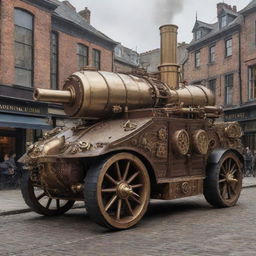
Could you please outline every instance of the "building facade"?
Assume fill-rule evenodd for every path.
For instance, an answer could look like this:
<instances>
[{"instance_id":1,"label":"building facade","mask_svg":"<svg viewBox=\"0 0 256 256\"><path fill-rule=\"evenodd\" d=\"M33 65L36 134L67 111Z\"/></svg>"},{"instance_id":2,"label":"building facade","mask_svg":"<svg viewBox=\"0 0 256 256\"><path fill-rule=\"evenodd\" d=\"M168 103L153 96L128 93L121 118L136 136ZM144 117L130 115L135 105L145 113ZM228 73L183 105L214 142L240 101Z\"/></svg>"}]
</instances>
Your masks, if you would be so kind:
<instances>
[{"instance_id":1,"label":"building facade","mask_svg":"<svg viewBox=\"0 0 256 256\"><path fill-rule=\"evenodd\" d=\"M73 6L67 1L60 2L56 0L15 0L11 1L1 0L0 5L0 158L6 153L16 152L18 157L24 152L26 147L41 135L42 130L54 128L55 124L60 125L65 123L66 117L60 105L54 104L38 103L33 100L33 89L37 87L51 89L61 89L66 78L74 72L82 69L86 66L93 66L100 70L113 71L113 51L117 43L90 25L90 12L87 8L79 14Z\"/></svg>"},{"instance_id":2,"label":"building facade","mask_svg":"<svg viewBox=\"0 0 256 256\"><path fill-rule=\"evenodd\" d=\"M236 6L231 6L224 3L217 4L217 14L218 20L214 25L197 20L192 31L194 36L192 41L187 48L189 53L184 68L184 78L191 84L202 84L212 89L216 97L216 104L224 107L224 121L239 121L244 131L244 144L252 149L256 149L256 96L255 92L256 84L256 0L252 0L246 7L238 12Z\"/></svg>"},{"instance_id":3,"label":"building facade","mask_svg":"<svg viewBox=\"0 0 256 256\"><path fill-rule=\"evenodd\" d=\"M119 44L115 47L114 54L114 72L126 73L130 73L137 69L139 67L139 63L140 59L139 58L139 54L135 51L120 44Z\"/></svg>"},{"instance_id":4,"label":"building facade","mask_svg":"<svg viewBox=\"0 0 256 256\"><path fill-rule=\"evenodd\" d=\"M158 68L160 64L161 59L160 61L161 55L160 48L158 48L153 50L145 52L140 54L140 67L144 69L149 73L156 73L159 71ZM180 66L180 70L181 78L180 80L184 80L183 74L183 70L184 64L187 59L187 49L186 49L188 45L184 42L180 43L178 43L177 50L177 61Z\"/></svg>"}]
</instances>

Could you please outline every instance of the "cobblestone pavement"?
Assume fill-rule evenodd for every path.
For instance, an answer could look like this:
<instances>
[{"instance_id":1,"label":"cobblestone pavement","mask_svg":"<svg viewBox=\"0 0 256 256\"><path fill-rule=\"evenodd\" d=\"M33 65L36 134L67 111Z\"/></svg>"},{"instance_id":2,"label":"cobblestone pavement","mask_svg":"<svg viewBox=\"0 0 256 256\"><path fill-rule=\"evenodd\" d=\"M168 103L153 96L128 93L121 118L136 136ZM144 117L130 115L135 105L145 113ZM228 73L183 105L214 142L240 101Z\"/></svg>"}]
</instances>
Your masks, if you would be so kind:
<instances>
[{"instance_id":1,"label":"cobblestone pavement","mask_svg":"<svg viewBox=\"0 0 256 256\"><path fill-rule=\"evenodd\" d=\"M232 208L220 209L214 209L207 204L202 196L172 201L152 201L147 214L135 228L119 232L110 232L91 222L83 209L72 210L61 217L47 218L41 217L34 213L27 213L0 217L0 256L8 255L27 256L35 255L39 256L104 255L148 255L195 256L200 255L251 256L256 255L256 228L255 221L256 213L256 188L248 188L243 191L238 205Z\"/></svg>"}]
</instances>

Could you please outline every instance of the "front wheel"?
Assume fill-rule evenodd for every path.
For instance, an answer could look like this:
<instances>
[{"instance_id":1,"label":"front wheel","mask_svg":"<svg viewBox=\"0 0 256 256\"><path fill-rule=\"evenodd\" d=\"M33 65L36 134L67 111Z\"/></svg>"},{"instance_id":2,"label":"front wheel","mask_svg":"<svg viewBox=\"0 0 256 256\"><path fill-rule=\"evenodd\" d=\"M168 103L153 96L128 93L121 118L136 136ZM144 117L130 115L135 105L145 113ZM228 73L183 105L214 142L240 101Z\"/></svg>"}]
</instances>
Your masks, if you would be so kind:
<instances>
[{"instance_id":1,"label":"front wheel","mask_svg":"<svg viewBox=\"0 0 256 256\"><path fill-rule=\"evenodd\" d=\"M97 223L105 227L112 229L126 229L135 225L143 216L146 211L148 205L150 194L150 181L146 167L139 158L129 153L118 153L118 154L106 157L90 168L85 179L85 206L91 218Z\"/></svg>"},{"instance_id":2,"label":"front wheel","mask_svg":"<svg viewBox=\"0 0 256 256\"><path fill-rule=\"evenodd\" d=\"M75 201L58 199L51 198L43 189L38 186L34 185L30 178L29 172L27 172L22 176L21 185L21 190L24 200L29 207L34 211L39 214L47 216L54 216L63 214L73 207Z\"/></svg>"},{"instance_id":3,"label":"front wheel","mask_svg":"<svg viewBox=\"0 0 256 256\"><path fill-rule=\"evenodd\" d=\"M215 207L227 207L234 206L239 198L242 187L242 178L241 163L237 155L232 152L226 152L221 158L218 163L207 166L206 174L206 178L204 182L204 195L206 199L209 203Z\"/></svg>"}]
</instances>

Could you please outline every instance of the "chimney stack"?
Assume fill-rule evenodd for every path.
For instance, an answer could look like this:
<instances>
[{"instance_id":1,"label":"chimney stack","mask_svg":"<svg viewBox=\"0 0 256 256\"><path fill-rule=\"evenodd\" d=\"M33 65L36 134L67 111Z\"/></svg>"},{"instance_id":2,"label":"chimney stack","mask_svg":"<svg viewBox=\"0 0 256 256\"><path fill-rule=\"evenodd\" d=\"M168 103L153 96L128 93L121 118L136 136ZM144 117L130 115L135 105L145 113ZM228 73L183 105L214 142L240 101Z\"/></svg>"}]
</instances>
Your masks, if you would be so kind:
<instances>
[{"instance_id":1,"label":"chimney stack","mask_svg":"<svg viewBox=\"0 0 256 256\"><path fill-rule=\"evenodd\" d=\"M160 27L161 41L161 63L159 67L159 69L161 77L161 81L165 83L169 86L170 89L177 89L179 86L179 66L177 63L177 33L178 27L175 25L165 25Z\"/></svg>"},{"instance_id":2,"label":"chimney stack","mask_svg":"<svg viewBox=\"0 0 256 256\"><path fill-rule=\"evenodd\" d=\"M217 6L217 14L219 18L219 15L223 8L230 9L228 10L234 11L234 5L232 9L232 6L222 2L220 3L218 3Z\"/></svg>"},{"instance_id":3,"label":"chimney stack","mask_svg":"<svg viewBox=\"0 0 256 256\"><path fill-rule=\"evenodd\" d=\"M233 6L233 11L236 12L237 12L237 6Z\"/></svg>"},{"instance_id":4,"label":"chimney stack","mask_svg":"<svg viewBox=\"0 0 256 256\"><path fill-rule=\"evenodd\" d=\"M91 15L91 11L86 7L84 7L86 8L78 13L85 19L88 24L90 24Z\"/></svg>"}]
</instances>

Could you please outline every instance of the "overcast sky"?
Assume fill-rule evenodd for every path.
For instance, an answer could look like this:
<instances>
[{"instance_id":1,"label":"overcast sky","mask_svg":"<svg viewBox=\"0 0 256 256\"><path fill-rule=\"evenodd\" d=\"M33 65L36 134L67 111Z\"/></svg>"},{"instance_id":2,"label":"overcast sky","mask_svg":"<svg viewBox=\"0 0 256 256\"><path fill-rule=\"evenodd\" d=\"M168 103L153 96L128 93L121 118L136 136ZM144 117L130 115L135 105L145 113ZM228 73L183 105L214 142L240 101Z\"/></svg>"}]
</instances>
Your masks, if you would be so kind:
<instances>
[{"instance_id":1,"label":"overcast sky","mask_svg":"<svg viewBox=\"0 0 256 256\"><path fill-rule=\"evenodd\" d=\"M192 31L195 21L196 11L199 20L209 23L214 23L217 19L216 3L223 1L221 0L69 0L77 9L79 11L87 7L92 11L91 23L94 27L113 39L132 49L142 52L158 48L160 43L158 27L164 23L172 23L179 26L178 42L190 42L192 38ZM251 0L225 0L225 3L232 5L236 5L239 10L245 7Z\"/></svg>"}]
</instances>

